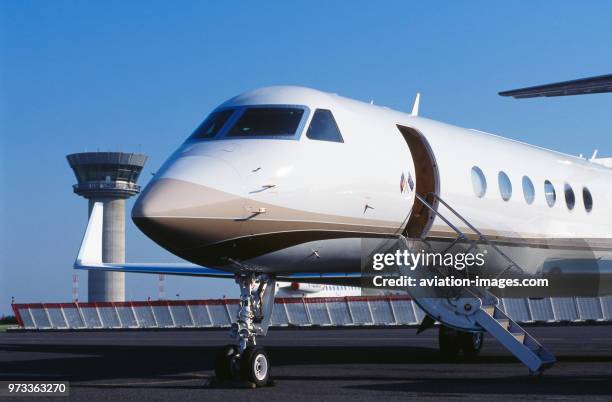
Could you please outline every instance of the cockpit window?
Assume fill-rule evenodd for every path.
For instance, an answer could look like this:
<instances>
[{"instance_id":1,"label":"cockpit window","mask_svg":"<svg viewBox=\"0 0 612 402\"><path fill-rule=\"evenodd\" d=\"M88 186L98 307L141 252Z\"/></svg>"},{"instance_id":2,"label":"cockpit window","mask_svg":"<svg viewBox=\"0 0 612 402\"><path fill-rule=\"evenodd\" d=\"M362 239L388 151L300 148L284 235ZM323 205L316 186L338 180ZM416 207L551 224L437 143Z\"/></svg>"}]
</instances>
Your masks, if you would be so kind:
<instances>
[{"instance_id":1,"label":"cockpit window","mask_svg":"<svg viewBox=\"0 0 612 402\"><path fill-rule=\"evenodd\" d=\"M271 136L294 136L299 126L301 120L305 110L300 108L278 107L259 107L255 108L247 108L229 131L227 137L248 137Z\"/></svg>"},{"instance_id":2,"label":"cockpit window","mask_svg":"<svg viewBox=\"0 0 612 402\"><path fill-rule=\"evenodd\" d=\"M235 109L227 109L211 113L207 118L194 132L190 137L190 139L200 139L213 138L218 133L228 120L233 113Z\"/></svg>"},{"instance_id":3,"label":"cockpit window","mask_svg":"<svg viewBox=\"0 0 612 402\"><path fill-rule=\"evenodd\" d=\"M311 139L318 140L336 142L343 142L343 139L341 135L331 111L324 109L317 109L314 114L307 132L307 137Z\"/></svg>"}]
</instances>

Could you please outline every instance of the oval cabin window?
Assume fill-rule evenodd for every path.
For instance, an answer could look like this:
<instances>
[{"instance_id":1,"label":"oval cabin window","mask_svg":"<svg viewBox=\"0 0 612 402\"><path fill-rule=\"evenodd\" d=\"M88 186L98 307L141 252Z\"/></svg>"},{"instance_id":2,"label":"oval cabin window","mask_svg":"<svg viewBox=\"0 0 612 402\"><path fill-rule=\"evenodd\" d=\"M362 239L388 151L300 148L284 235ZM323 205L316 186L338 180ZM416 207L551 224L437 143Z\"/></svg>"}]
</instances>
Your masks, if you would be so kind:
<instances>
[{"instance_id":1,"label":"oval cabin window","mask_svg":"<svg viewBox=\"0 0 612 402\"><path fill-rule=\"evenodd\" d=\"M556 193L553 184L548 180L547 179L544 183L544 191L546 200L549 207L553 207L556 201Z\"/></svg>"},{"instance_id":2,"label":"oval cabin window","mask_svg":"<svg viewBox=\"0 0 612 402\"><path fill-rule=\"evenodd\" d=\"M593 201L592 196L588 188L584 187L583 188L583 201L586 212L591 212L593 205Z\"/></svg>"},{"instance_id":3,"label":"oval cabin window","mask_svg":"<svg viewBox=\"0 0 612 402\"><path fill-rule=\"evenodd\" d=\"M500 171L498 175L498 181L500 193L501 196L504 201L508 201L511 198L512 194L512 187L511 182L508 176L505 172L501 171Z\"/></svg>"},{"instance_id":4,"label":"oval cabin window","mask_svg":"<svg viewBox=\"0 0 612 402\"><path fill-rule=\"evenodd\" d=\"M524 197L527 204L532 204L534 200L535 196L535 189L533 184L531 180L527 176L523 176L522 182L523 190Z\"/></svg>"},{"instance_id":5,"label":"oval cabin window","mask_svg":"<svg viewBox=\"0 0 612 402\"><path fill-rule=\"evenodd\" d=\"M481 198L486 194L487 185L485 177L481 169L477 166L473 166L471 171L471 175L473 190L477 197Z\"/></svg>"},{"instance_id":6,"label":"oval cabin window","mask_svg":"<svg viewBox=\"0 0 612 402\"><path fill-rule=\"evenodd\" d=\"M567 183L565 183L564 188L565 199L567 207L569 210L573 210L573 209L575 205L575 195L573 190L571 186Z\"/></svg>"}]
</instances>

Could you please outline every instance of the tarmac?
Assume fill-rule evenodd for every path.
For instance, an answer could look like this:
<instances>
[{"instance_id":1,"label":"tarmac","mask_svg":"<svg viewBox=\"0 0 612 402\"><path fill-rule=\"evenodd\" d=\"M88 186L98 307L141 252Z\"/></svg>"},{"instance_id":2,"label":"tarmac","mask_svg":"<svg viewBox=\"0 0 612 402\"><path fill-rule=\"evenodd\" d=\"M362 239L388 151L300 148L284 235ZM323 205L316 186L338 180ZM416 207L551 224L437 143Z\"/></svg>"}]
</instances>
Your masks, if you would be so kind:
<instances>
[{"instance_id":1,"label":"tarmac","mask_svg":"<svg viewBox=\"0 0 612 402\"><path fill-rule=\"evenodd\" d=\"M490 400L501 399L569 399L610 400L612 396L612 325L530 326L528 331L557 356L558 362L541 377L530 376L526 368L493 339L487 336L481 355L472 361L442 359L437 350L437 330L431 329L417 336L414 328L290 329L272 329L259 343L267 348L271 358L275 386L253 389L228 387L216 388L209 384L214 375L212 364L217 348L229 342L228 330L182 330L66 332L16 332L0 333L0 380L32 381L41 380L70 381L70 399L79 400L228 400L237 399L262 400L396 400L409 398Z\"/></svg>"}]
</instances>

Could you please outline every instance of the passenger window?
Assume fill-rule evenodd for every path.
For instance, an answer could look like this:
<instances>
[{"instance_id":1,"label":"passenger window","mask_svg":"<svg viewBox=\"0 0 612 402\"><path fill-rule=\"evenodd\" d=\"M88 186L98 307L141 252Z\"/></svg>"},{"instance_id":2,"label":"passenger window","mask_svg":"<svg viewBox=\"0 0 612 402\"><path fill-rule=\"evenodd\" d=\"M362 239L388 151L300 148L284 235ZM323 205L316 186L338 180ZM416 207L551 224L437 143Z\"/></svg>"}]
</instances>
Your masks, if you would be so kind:
<instances>
[{"instance_id":1,"label":"passenger window","mask_svg":"<svg viewBox=\"0 0 612 402\"><path fill-rule=\"evenodd\" d=\"M505 172L501 171L500 171L498 175L498 180L499 188L501 196L504 201L508 201L511 197L512 193L512 186L509 178Z\"/></svg>"},{"instance_id":2,"label":"passenger window","mask_svg":"<svg viewBox=\"0 0 612 402\"><path fill-rule=\"evenodd\" d=\"M585 209L587 212L591 212L593 206L593 202L591 194L587 187L583 187L583 201Z\"/></svg>"},{"instance_id":3,"label":"passenger window","mask_svg":"<svg viewBox=\"0 0 612 402\"><path fill-rule=\"evenodd\" d=\"M314 114L307 132L307 137L314 140L337 142L343 143L343 139L341 135L331 111L324 109L317 109Z\"/></svg>"},{"instance_id":4,"label":"passenger window","mask_svg":"<svg viewBox=\"0 0 612 402\"><path fill-rule=\"evenodd\" d=\"M486 179L482 171L479 167L473 166L471 171L471 175L473 190L477 197L481 198L485 195L487 187Z\"/></svg>"},{"instance_id":5,"label":"passenger window","mask_svg":"<svg viewBox=\"0 0 612 402\"><path fill-rule=\"evenodd\" d=\"M532 181L527 176L523 176L522 181L523 192L525 200L527 204L532 204L534 200L535 194L535 190Z\"/></svg>"},{"instance_id":6,"label":"passenger window","mask_svg":"<svg viewBox=\"0 0 612 402\"><path fill-rule=\"evenodd\" d=\"M575 195L573 191L573 190L569 184L565 183L564 188L565 197L567 208L572 211L575 205Z\"/></svg>"},{"instance_id":7,"label":"passenger window","mask_svg":"<svg viewBox=\"0 0 612 402\"><path fill-rule=\"evenodd\" d=\"M196 139L213 138L221 129L225 124L234 111L233 109L229 109L211 113L207 118L194 132L188 139Z\"/></svg>"},{"instance_id":8,"label":"passenger window","mask_svg":"<svg viewBox=\"0 0 612 402\"><path fill-rule=\"evenodd\" d=\"M549 207L553 207L556 201L556 193L553 184L548 180L547 179L544 183L544 191L546 200Z\"/></svg>"}]
</instances>

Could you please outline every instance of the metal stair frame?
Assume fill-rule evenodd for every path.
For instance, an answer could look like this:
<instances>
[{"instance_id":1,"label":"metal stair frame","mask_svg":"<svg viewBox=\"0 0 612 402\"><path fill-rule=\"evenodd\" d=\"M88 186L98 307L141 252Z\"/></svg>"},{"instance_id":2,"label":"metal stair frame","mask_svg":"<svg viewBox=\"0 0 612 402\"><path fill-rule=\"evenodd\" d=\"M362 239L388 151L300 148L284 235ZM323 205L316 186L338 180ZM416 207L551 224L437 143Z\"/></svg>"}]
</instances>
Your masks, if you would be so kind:
<instances>
[{"instance_id":1,"label":"metal stair frame","mask_svg":"<svg viewBox=\"0 0 612 402\"><path fill-rule=\"evenodd\" d=\"M555 357L547 350L533 337L498 307L499 299L490 293L488 289L471 287L464 290L479 300L476 307L471 313L465 315L473 320L484 330L494 337L528 368L531 373L541 373L546 369L552 366L556 361ZM470 243L469 252L478 247L478 241L483 242L502 256L510 264L494 277L498 278L514 266L523 272L522 268L494 244L489 241L486 236L449 205L438 194L430 193L425 197L432 196L478 236L477 242L471 239L424 198L418 194L414 196L437 217L438 217L457 233L458 237L443 252L447 253L459 240L464 240ZM427 311L419 302L415 300L423 310ZM421 240L427 243L424 235ZM435 318L444 324L440 317Z\"/></svg>"},{"instance_id":2,"label":"metal stair frame","mask_svg":"<svg viewBox=\"0 0 612 402\"><path fill-rule=\"evenodd\" d=\"M475 313L476 322L501 343L516 357L527 366L531 373L540 373L554 364L556 360L552 354L548 351L532 336L506 314L496 306L484 306Z\"/></svg>"}]
</instances>

